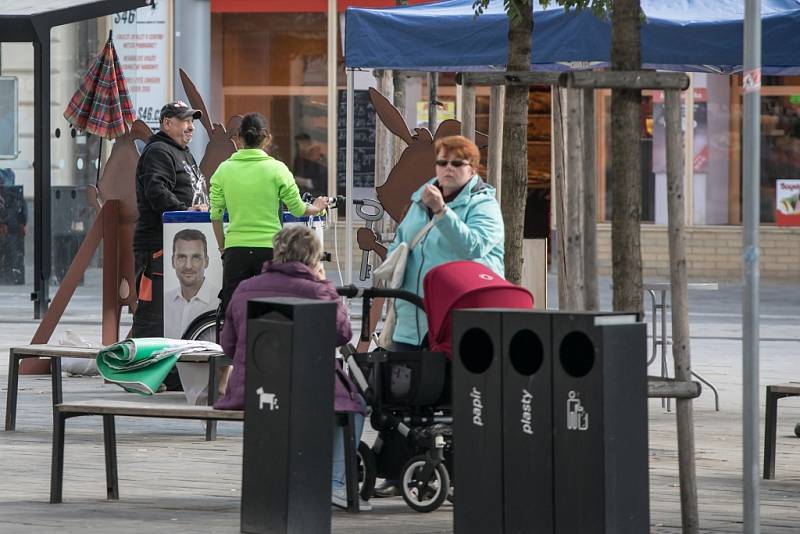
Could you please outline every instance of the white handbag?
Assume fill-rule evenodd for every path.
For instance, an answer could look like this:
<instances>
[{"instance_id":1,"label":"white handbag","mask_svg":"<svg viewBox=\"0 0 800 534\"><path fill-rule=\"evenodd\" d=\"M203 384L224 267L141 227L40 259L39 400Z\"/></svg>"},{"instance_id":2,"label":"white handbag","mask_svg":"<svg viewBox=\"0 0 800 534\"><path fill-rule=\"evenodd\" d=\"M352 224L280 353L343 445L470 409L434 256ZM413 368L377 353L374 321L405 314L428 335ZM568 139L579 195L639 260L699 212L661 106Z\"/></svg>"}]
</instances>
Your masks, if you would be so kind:
<instances>
[{"instance_id":1,"label":"white handbag","mask_svg":"<svg viewBox=\"0 0 800 534\"><path fill-rule=\"evenodd\" d=\"M408 255L422 239L432 227L434 222L432 218L415 236L410 245L404 242L400 243L386 258L383 263L371 272L376 280L383 281L388 289L397 289L402 286L404 278ZM383 348L387 348L391 344L396 322L394 299L389 299L387 303L388 309L383 329L378 338L378 345Z\"/></svg>"}]
</instances>

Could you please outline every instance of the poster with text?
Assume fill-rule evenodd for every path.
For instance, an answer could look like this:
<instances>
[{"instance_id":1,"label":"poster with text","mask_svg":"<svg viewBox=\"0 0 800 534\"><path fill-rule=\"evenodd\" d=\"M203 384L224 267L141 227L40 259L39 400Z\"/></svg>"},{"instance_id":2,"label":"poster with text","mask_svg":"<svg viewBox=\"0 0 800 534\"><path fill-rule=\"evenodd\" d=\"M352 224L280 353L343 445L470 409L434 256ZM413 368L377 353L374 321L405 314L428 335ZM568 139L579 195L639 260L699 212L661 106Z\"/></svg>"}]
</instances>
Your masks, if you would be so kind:
<instances>
[{"instance_id":1,"label":"poster with text","mask_svg":"<svg viewBox=\"0 0 800 534\"><path fill-rule=\"evenodd\" d=\"M776 206L775 221L778 226L800 226L800 180L788 180L778 179L776 182Z\"/></svg>"},{"instance_id":2,"label":"poster with text","mask_svg":"<svg viewBox=\"0 0 800 534\"><path fill-rule=\"evenodd\" d=\"M126 78L136 117L144 121L154 130L158 128L158 115L162 106L170 100L169 71L168 15L170 7L169 0L157 0L149 6L122 12L112 15L113 38L122 69Z\"/></svg>"}]
</instances>

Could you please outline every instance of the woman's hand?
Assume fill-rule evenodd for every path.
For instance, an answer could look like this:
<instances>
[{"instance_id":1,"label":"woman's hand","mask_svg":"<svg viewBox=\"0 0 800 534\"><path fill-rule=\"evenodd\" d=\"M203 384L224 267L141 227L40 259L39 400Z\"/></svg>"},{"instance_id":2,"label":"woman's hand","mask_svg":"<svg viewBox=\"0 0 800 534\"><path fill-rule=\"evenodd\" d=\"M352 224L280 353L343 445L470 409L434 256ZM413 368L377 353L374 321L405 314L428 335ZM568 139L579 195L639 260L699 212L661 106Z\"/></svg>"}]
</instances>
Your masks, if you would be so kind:
<instances>
[{"instance_id":1,"label":"woman's hand","mask_svg":"<svg viewBox=\"0 0 800 534\"><path fill-rule=\"evenodd\" d=\"M209 208L207 204L197 204L190 206L187 211L196 211L207 212Z\"/></svg>"},{"instance_id":2,"label":"woman's hand","mask_svg":"<svg viewBox=\"0 0 800 534\"><path fill-rule=\"evenodd\" d=\"M329 197L325 196L319 196L313 201L312 205L320 211L323 211L329 207L330 201Z\"/></svg>"},{"instance_id":3,"label":"woman's hand","mask_svg":"<svg viewBox=\"0 0 800 534\"><path fill-rule=\"evenodd\" d=\"M319 280L322 281L326 280L326 275L324 267L320 261L312 270Z\"/></svg>"},{"instance_id":4,"label":"woman's hand","mask_svg":"<svg viewBox=\"0 0 800 534\"><path fill-rule=\"evenodd\" d=\"M445 202L440 190L433 185L427 184L423 189L421 198L424 205L430 209L434 214L438 214L445 208Z\"/></svg>"}]
</instances>

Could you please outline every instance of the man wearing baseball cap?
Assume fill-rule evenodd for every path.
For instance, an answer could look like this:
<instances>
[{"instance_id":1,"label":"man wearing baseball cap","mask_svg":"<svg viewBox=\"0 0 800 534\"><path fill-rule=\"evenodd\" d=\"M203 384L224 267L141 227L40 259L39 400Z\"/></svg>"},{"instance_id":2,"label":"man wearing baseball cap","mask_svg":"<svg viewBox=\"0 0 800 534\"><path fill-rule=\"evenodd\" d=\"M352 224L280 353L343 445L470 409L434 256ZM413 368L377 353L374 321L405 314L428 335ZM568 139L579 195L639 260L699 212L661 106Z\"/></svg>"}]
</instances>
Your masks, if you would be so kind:
<instances>
[{"instance_id":1,"label":"man wearing baseball cap","mask_svg":"<svg viewBox=\"0 0 800 534\"><path fill-rule=\"evenodd\" d=\"M159 113L160 131L150 137L141 153L136 170L136 190L139 215L134 234L134 247L136 270L137 307L133 318L132 337L163 337L163 233L162 214L167 211L208 210L205 202L193 203L193 199L205 197L201 193L205 186L205 180L188 147L194 132L193 121L202 117L202 112L191 108L184 102L179 100L166 104ZM168 379L167 384L172 390L180 384L170 384Z\"/></svg>"}]
</instances>

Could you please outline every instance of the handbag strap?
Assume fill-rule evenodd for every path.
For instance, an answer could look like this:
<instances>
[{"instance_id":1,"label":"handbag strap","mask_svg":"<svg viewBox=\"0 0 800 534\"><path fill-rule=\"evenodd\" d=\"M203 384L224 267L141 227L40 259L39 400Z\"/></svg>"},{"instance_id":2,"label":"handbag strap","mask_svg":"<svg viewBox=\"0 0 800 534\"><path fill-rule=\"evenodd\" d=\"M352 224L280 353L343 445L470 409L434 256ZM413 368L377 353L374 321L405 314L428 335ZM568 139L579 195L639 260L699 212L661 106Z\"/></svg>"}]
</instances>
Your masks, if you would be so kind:
<instances>
[{"instance_id":1,"label":"handbag strap","mask_svg":"<svg viewBox=\"0 0 800 534\"><path fill-rule=\"evenodd\" d=\"M413 249L419 243L432 227L434 223L434 219L431 219L416 235L409 245L409 251Z\"/></svg>"}]
</instances>

